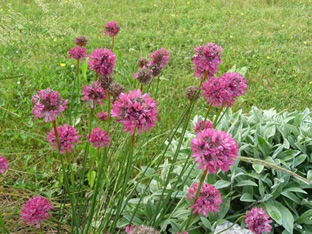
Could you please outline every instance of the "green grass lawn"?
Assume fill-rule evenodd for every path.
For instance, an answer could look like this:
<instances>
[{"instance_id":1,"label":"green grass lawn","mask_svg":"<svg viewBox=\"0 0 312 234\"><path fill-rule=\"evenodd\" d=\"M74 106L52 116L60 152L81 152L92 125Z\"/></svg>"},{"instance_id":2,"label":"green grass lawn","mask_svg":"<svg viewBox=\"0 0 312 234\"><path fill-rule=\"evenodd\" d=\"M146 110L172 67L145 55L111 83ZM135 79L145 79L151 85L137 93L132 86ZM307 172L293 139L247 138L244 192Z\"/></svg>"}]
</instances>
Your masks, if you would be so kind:
<instances>
[{"instance_id":1,"label":"green grass lawn","mask_svg":"<svg viewBox=\"0 0 312 234\"><path fill-rule=\"evenodd\" d=\"M4 0L0 6L0 152L11 160L16 170L11 176L16 188L24 191L41 192L46 185L42 180L50 177L56 165L53 160L45 160L51 157L51 148L46 142L46 133L51 128L40 121L34 121L31 112L31 97L36 91L49 87L60 92L63 97L69 98L71 84L75 71L75 62L68 59L68 50L74 46L73 40L76 36L85 35L89 36L88 53L98 47L110 47L110 38L102 34L106 21L117 20L121 30L115 41L117 59L115 79L122 83L130 90L139 86L131 77L137 69L136 62L139 57L146 56L152 51L163 47L170 51L170 65L163 71L159 99L160 120L156 130L157 134L167 131L175 122L185 105L184 90L188 85L198 85L199 79L193 76L193 66L191 62L195 46L215 42L223 47L223 63L220 67L218 76L235 66L239 68L247 67L248 92L237 102L234 108L249 111L252 105L265 109L272 108L279 109L301 110L311 106L312 69L311 65L312 57L312 5L310 0L227 0L155 1L137 0L133 1L119 0L115 1L87 0L50 1L38 0ZM20 74L24 77L10 79L3 79ZM94 80L94 74L88 71L88 79ZM33 173L48 171L37 178ZM202 99L201 105L206 105ZM153 147L162 147L157 144Z\"/></svg>"}]
</instances>

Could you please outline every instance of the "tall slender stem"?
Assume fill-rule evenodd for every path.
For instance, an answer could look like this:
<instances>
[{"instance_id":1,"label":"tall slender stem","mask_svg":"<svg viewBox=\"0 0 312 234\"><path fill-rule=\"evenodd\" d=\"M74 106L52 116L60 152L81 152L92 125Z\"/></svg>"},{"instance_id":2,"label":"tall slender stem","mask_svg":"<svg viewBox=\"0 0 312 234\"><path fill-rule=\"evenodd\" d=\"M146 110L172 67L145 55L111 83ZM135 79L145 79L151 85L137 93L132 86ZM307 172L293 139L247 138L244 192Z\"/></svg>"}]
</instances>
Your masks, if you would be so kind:
<instances>
[{"instance_id":1,"label":"tall slender stem","mask_svg":"<svg viewBox=\"0 0 312 234\"><path fill-rule=\"evenodd\" d=\"M77 60L77 64L76 75L77 79L76 77L77 81L77 103L79 103L80 99L80 82L79 78L80 72L80 60Z\"/></svg>"},{"instance_id":2,"label":"tall slender stem","mask_svg":"<svg viewBox=\"0 0 312 234\"><path fill-rule=\"evenodd\" d=\"M143 93L143 82L140 87L141 92Z\"/></svg>"},{"instance_id":3,"label":"tall slender stem","mask_svg":"<svg viewBox=\"0 0 312 234\"><path fill-rule=\"evenodd\" d=\"M207 110L206 114L204 118L204 120L200 130L203 130L205 126L205 124L207 120L209 114L212 107L212 103L211 106L210 104Z\"/></svg>"},{"instance_id":4,"label":"tall slender stem","mask_svg":"<svg viewBox=\"0 0 312 234\"><path fill-rule=\"evenodd\" d=\"M112 37L111 51L113 51L114 47L114 38L116 37Z\"/></svg>"}]
</instances>

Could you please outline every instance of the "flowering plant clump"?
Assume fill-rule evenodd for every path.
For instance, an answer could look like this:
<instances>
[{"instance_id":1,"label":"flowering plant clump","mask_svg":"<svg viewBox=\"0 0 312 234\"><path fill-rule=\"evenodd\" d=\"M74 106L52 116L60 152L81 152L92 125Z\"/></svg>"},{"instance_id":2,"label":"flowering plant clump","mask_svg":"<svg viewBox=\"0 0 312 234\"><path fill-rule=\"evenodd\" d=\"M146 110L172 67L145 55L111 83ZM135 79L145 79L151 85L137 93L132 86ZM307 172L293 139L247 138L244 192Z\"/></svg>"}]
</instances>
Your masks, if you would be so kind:
<instances>
[{"instance_id":1,"label":"flowering plant clump","mask_svg":"<svg viewBox=\"0 0 312 234\"><path fill-rule=\"evenodd\" d=\"M36 225L37 228L40 228L41 222L47 220L50 216L48 212L52 209L53 209L53 205L49 200L45 198L40 196L36 196L28 201L24 206L22 211L20 215L21 220L32 225Z\"/></svg>"},{"instance_id":2,"label":"flowering plant clump","mask_svg":"<svg viewBox=\"0 0 312 234\"><path fill-rule=\"evenodd\" d=\"M191 204L192 212L199 215L202 214L208 217L208 213L212 213L217 212L220 210L220 205L222 202L221 194L219 192L214 186L206 183L203 183L203 184L200 190L199 195L196 201L194 203L195 195L196 194L199 184L200 183L195 183L188 189L187 199L191 201Z\"/></svg>"},{"instance_id":3,"label":"flowering plant clump","mask_svg":"<svg viewBox=\"0 0 312 234\"><path fill-rule=\"evenodd\" d=\"M107 146L108 146L110 142L110 138L107 132L98 128L94 128L91 133L87 135L87 141L92 143L92 146L96 148L103 148L103 149Z\"/></svg>"},{"instance_id":4,"label":"flowering plant clump","mask_svg":"<svg viewBox=\"0 0 312 234\"><path fill-rule=\"evenodd\" d=\"M199 165L199 169L208 171L208 173L217 173L220 168L224 172L229 170L230 166L234 164L234 160L238 155L238 145L234 139L227 133L222 131L218 131L212 128L201 130L191 142L192 156Z\"/></svg>"},{"instance_id":5,"label":"flowering plant clump","mask_svg":"<svg viewBox=\"0 0 312 234\"><path fill-rule=\"evenodd\" d=\"M208 76L209 77L213 77L216 73L218 69L220 63L222 63L221 57L222 49L221 47L211 42L210 44L195 47L195 54L192 59L192 61L194 65L195 70L194 75L203 79L205 78L205 72Z\"/></svg>"},{"instance_id":6,"label":"flowering plant clump","mask_svg":"<svg viewBox=\"0 0 312 234\"><path fill-rule=\"evenodd\" d=\"M247 213L245 221L247 223L248 227L248 229L252 230L253 232L257 234L261 234L263 232L267 233L270 232L272 227L271 227L270 223L272 223L272 220L270 220L268 215L266 213L262 208L254 207Z\"/></svg>"},{"instance_id":7,"label":"flowering plant clump","mask_svg":"<svg viewBox=\"0 0 312 234\"><path fill-rule=\"evenodd\" d=\"M61 154L65 153L66 150L70 153L74 147L74 143L80 143L80 141L78 139L81 137L80 136L75 128L69 125L65 124L65 125L57 127L57 131L60 143L60 152ZM51 129L50 133L48 135L48 140L52 146L54 150L56 150L58 146L58 145L55 134L54 129Z\"/></svg>"},{"instance_id":8,"label":"flowering plant clump","mask_svg":"<svg viewBox=\"0 0 312 234\"><path fill-rule=\"evenodd\" d=\"M8 162L6 158L0 155L0 174L4 174L9 168L9 166Z\"/></svg>"},{"instance_id":9,"label":"flowering plant clump","mask_svg":"<svg viewBox=\"0 0 312 234\"><path fill-rule=\"evenodd\" d=\"M104 90L99 82L96 81L95 80L91 86L83 86L83 89L82 94L84 95L81 99L83 100L91 103L90 105L92 109L94 106L94 102L100 105L104 104L103 103L103 100L107 98Z\"/></svg>"},{"instance_id":10,"label":"flowering plant clump","mask_svg":"<svg viewBox=\"0 0 312 234\"><path fill-rule=\"evenodd\" d=\"M103 49L99 49L97 48L90 54L88 64L90 69L93 70L99 74L103 76L111 75L113 71L114 66L116 61L116 57L114 53L110 50L105 48Z\"/></svg>"},{"instance_id":11,"label":"flowering plant clump","mask_svg":"<svg viewBox=\"0 0 312 234\"><path fill-rule=\"evenodd\" d=\"M104 34L106 35L110 35L108 36L113 37L117 35L120 29L119 26L118 26L116 21L112 21L108 22L105 26L105 29Z\"/></svg>"},{"instance_id":12,"label":"flowering plant clump","mask_svg":"<svg viewBox=\"0 0 312 234\"><path fill-rule=\"evenodd\" d=\"M108 113L106 112L101 112L97 114L97 116L100 120L105 121L108 119Z\"/></svg>"},{"instance_id":13,"label":"flowering plant clump","mask_svg":"<svg viewBox=\"0 0 312 234\"><path fill-rule=\"evenodd\" d=\"M84 47L87 45L88 41L88 37L86 36L81 36L77 37L74 41L74 42L77 46Z\"/></svg>"},{"instance_id":14,"label":"flowering plant clump","mask_svg":"<svg viewBox=\"0 0 312 234\"><path fill-rule=\"evenodd\" d=\"M243 95L246 91L247 87L247 81L243 76L236 72L228 72L230 73L226 73L221 76L220 79L224 79L228 84L226 88L230 90L231 94L230 96L234 99L238 97Z\"/></svg>"},{"instance_id":15,"label":"flowering plant clump","mask_svg":"<svg viewBox=\"0 0 312 234\"><path fill-rule=\"evenodd\" d=\"M158 50L151 53L150 52L150 57L151 59L148 64L148 66L153 67L151 66L156 65L160 67L160 68L164 68L169 62L169 56L170 54L166 49L162 48Z\"/></svg>"},{"instance_id":16,"label":"flowering plant clump","mask_svg":"<svg viewBox=\"0 0 312 234\"><path fill-rule=\"evenodd\" d=\"M34 104L32 113L34 114L35 118L42 118L44 117L45 122L54 121L55 121L55 116L61 116L61 114L67 107L68 100L64 100L57 91L54 91L50 89L45 89L47 90L42 90L37 93L36 95L32 96L32 100L33 104Z\"/></svg>"},{"instance_id":17,"label":"flowering plant clump","mask_svg":"<svg viewBox=\"0 0 312 234\"><path fill-rule=\"evenodd\" d=\"M204 129L214 128L213 127L213 123L207 120L205 121L205 125L204 122L204 120L201 120L199 121L195 124L194 129L195 133L197 134ZM203 123L204 125L203 127Z\"/></svg>"},{"instance_id":18,"label":"flowering plant clump","mask_svg":"<svg viewBox=\"0 0 312 234\"><path fill-rule=\"evenodd\" d=\"M78 60L83 60L87 57L87 53L86 48L78 46L71 48L68 53L69 53L69 58L72 58Z\"/></svg>"},{"instance_id":19,"label":"flowering plant clump","mask_svg":"<svg viewBox=\"0 0 312 234\"><path fill-rule=\"evenodd\" d=\"M136 90L131 92L130 90L128 94L124 93L120 93L119 100L114 103L112 107L111 116L117 118L116 122L121 122L124 126L124 131L129 132L133 135L136 128L140 134L144 128L147 133L150 128L154 127L157 120L157 102L153 99L152 99L148 93L142 95L141 90Z\"/></svg>"}]
</instances>

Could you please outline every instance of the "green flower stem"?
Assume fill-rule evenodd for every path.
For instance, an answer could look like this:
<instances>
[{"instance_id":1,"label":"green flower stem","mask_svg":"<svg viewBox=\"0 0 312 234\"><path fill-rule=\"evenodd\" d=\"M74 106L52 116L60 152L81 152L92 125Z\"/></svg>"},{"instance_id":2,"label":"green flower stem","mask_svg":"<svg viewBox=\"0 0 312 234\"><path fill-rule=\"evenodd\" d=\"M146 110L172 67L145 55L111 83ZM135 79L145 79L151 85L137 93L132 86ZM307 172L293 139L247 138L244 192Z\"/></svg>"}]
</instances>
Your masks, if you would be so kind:
<instances>
[{"instance_id":1,"label":"green flower stem","mask_svg":"<svg viewBox=\"0 0 312 234\"><path fill-rule=\"evenodd\" d=\"M221 106L218 110L216 114L215 118L213 122L213 127L215 127L221 113L223 108L223 106Z\"/></svg>"},{"instance_id":2,"label":"green flower stem","mask_svg":"<svg viewBox=\"0 0 312 234\"><path fill-rule=\"evenodd\" d=\"M108 134L110 130L111 118L110 112L111 110L111 98L110 93L107 94L108 100L108 114L107 112L108 116L108 125L107 132Z\"/></svg>"},{"instance_id":3,"label":"green flower stem","mask_svg":"<svg viewBox=\"0 0 312 234\"><path fill-rule=\"evenodd\" d=\"M136 129L135 127L134 132L131 136L129 147L129 152L128 159L125 172L125 176L122 185L123 185L120 198L118 202L118 206L116 212L113 223L110 228L110 231L113 232L119 219L121 213L122 205L123 204L126 192L126 190L129 180L131 173L131 168L133 167L132 163L133 157L133 151L135 139L135 135Z\"/></svg>"},{"instance_id":4,"label":"green flower stem","mask_svg":"<svg viewBox=\"0 0 312 234\"><path fill-rule=\"evenodd\" d=\"M41 234L45 233L43 231L43 227L44 226L40 225L40 234Z\"/></svg>"},{"instance_id":5,"label":"green flower stem","mask_svg":"<svg viewBox=\"0 0 312 234\"><path fill-rule=\"evenodd\" d=\"M98 193L99 188L101 183L101 179L100 179L103 172L103 169L105 160L107 153L108 152L106 148L105 149L104 154L101 158L100 156L100 162L98 170L97 177L96 186L95 186L93 195L92 200L91 207L90 211L88 215L88 220L86 228L85 233L88 233L88 231L90 227L94 213L95 206L96 204L96 200ZM100 152L98 147L98 149L98 155Z\"/></svg>"},{"instance_id":6,"label":"green flower stem","mask_svg":"<svg viewBox=\"0 0 312 234\"><path fill-rule=\"evenodd\" d=\"M65 166L64 159L60 153L60 143L58 134L56 125L56 121L54 120L52 123L53 125L55 136L57 142L58 148L58 152L60 157L62 169L63 175L63 177L65 181L65 186L69 196L72 209L72 233L74 229L74 227L76 224L76 213L74 204L74 194L71 193L69 186L68 178L68 174L66 172Z\"/></svg>"},{"instance_id":7,"label":"green flower stem","mask_svg":"<svg viewBox=\"0 0 312 234\"><path fill-rule=\"evenodd\" d=\"M143 82L140 86L140 89L143 94Z\"/></svg>"},{"instance_id":8,"label":"green flower stem","mask_svg":"<svg viewBox=\"0 0 312 234\"><path fill-rule=\"evenodd\" d=\"M80 60L77 60L77 64L76 75L77 79L76 77L77 83L77 104L78 104L80 100L79 101L80 97L80 91L81 93L80 86L80 82L79 78L80 72Z\"/></svg>"},{"instance_id":9,"label":"green flower stem","mask_svg":"<svg viewBox=\"0 0 312 234\"><path fill-rule=\"evenodd\" d=\"M203 125L201 126L201 130L203 130L206 122L209 114L212 107L212 103L211 106L210 104L207 110L206 114L204 118Z\"/></svg>"},{"instance_id":10,"label":"green flower stem","mask_svg":"<svg viewBox=\"0 0 312 234\"><path fill-rule=\"evenodd\" d=\"M281 171L287 174L291 175L295 177L301 181L309 185L312 185L312 183L303 177L287 169L273 163L269 162L259 159L252 158L248 157L240 156L236 159L249 163L253 163L260 164L268 168L269 168Z\"/></svg>"},{"instance_id":11,"label":"green flower stem","mask_svg":"<svg viewBox=\"0 0 312 234\"><path fill-rule=\"evenodd\" d=\"M243 216L241 216L237 219L236 220L234 223L225 229L224 229L217 233L215 234L220 234L230 229L237 223L242 219L246 217L245 216L244 214Z\"/></svg>"},{"instance_id":12,"label":"green flower stem","mask_svg":"<svg viewBox=\"0 0 312 234\"><path fill-rule=\"evenodd\" d=\"M222 119L230 107L228 105L224 111L221 116L216 123L215 126L216 127Z\"/></svg>"},{"instance_id":13,"label":"green flower stem","mask_svg":"<svg viewBox=\"0 0 312 234\"><path fill-rule=\"evenodd\" d=\"M114 40L115 42L114 38L116 37L112 37L111 51L113 51L114 47Z\"/></svg>"}]
</instances>

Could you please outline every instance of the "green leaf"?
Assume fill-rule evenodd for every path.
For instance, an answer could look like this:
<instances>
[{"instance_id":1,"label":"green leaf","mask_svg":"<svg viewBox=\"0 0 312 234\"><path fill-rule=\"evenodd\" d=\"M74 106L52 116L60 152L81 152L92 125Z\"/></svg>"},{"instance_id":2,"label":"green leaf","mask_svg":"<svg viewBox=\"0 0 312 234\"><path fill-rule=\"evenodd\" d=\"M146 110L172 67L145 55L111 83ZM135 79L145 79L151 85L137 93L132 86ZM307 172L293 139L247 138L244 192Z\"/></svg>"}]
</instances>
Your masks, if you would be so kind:
<instances>
[{"instance_id":1,"label":"green leaf","mask_svg":"<svg viewBox=\"0 0 312 234\"><path fill-rule=\"evenodd\" d=\"M200 218L203 224L207 229L211 230L211 225L210 221L206 218L204 217L202 217Z\"/></svg>"},{"instance_id":2,"label":"green leaf","mask_svg":"<svg viewBox=\"0 0 312 234\"><path fill-rule=\"evenodd\" d=\"M241 197L240 200L246 202L251 202L255 201L253 198L252 194L248 193L244 193Z\"/></svg>"},{"instance_id":3,"label":"green leaf","mask_svg":"<svg viewBox=\"0 0 312 234\"><path fill-rule=\"evenodd\" d=\"M266 211L270 217L274 220L279 224L282 225L282 216L278 208L273 205L272 205L268 202L264 203L264 204Z\"/></svg>"},{"instance_id":4,"label":"green leaf","mask_svg":"<svg viewBox=\"0 0 312 234\"><path fill-rule=\"evenodd\" d=\"M231 182L223 180L219 180L215 183L215 187L218 189L224 188L230 186L231 184Z\"/></svg>"},{"instance_id":5,"label":"green leaf","mask_svg":"<svg viewBox=\"0 0 312 234\"><path fill-rule=\"evenodd\" d=\"M307 224L312 225L312 209L311 209L309 210L308 210L301 215L296 221L296 223L301 224Z\"/></svg>"},{"instance_id":6,"label":"green leaf","mask_svg":"<svg viewBox=\"0 0 312 234\"><path fill-rule=\"evenodd\" d=\"M256 183L250 180L243 180L239 182L235 185L238 187L247 186L258 186Z\"/></svg>"},{"instance_id":7,"label":"green leaf","mask_svg":"<svg viewBox=\"0 0 312 234\"><path fill-rule=\"evenodd\" d=\"M89 171L87 176L88 182L90 187L92 188L94 184L96 175L96 171Z\"/></svg>"},{"instance_id":8,"label":"green leaf","mask_svg":"<svg viewBox=\"0 0 312 234\"><path fill-rule=\"evenodd\" d=\"M258 164L252 164L253 169L259 174L261 173L264 168L264 165Z\"/></svg>"},{"instance_id":9,"label":"green leaf","mask_svg":"<svg viewBox=\"0 0 312 234\"><path fill-rule=\"evenodd\" d=\"M280 212L282 215L282 224L285 229L290 233L293 233L293 230L294 218L292 214L289 210L288 208L287 208L279 202L278 201L274 201L273 203Z\"/></svg>"},{"instance_id":10,"label":"green leaf","mask_svg":"<svg viewBox=\"0 0 312 234\"><path fill-rule=\"evenodd\" d=\"M154 215L154 211L152 203L149 201L148 201L146 205L145 212L145 213L149 220L151 220Z\"/></svg>"}]
</instances>

